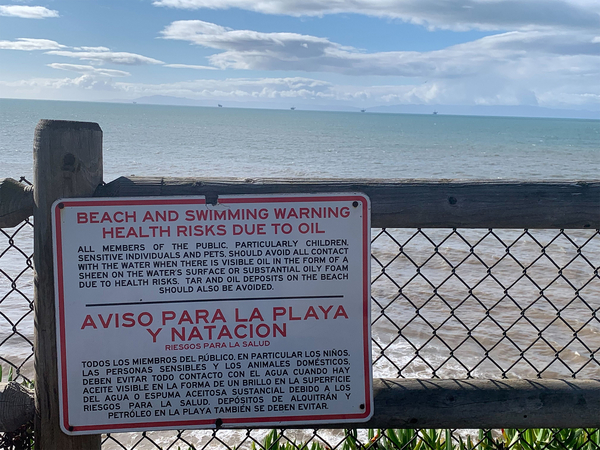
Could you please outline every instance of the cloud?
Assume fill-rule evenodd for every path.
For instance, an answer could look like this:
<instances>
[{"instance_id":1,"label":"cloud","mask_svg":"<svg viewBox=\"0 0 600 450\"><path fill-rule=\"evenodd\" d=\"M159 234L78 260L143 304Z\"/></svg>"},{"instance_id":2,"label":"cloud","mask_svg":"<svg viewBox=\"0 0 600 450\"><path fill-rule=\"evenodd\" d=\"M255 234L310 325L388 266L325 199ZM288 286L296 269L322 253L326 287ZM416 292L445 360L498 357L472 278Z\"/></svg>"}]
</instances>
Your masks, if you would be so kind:
<instances>
[{"instance_id":1,"label":"cloud","mask_svg":"<svg viewBox=\"0 0 600 450\"><path fill-rule=\"evenodd\" d=\"M600 56L600 40L595 39L592 34L581 32L559 31L531 31L525 32L515 31L487 37L477 41L482 49L487 48L491 50L501 50L515 52L536 52L548 54L563 55L585 55Z\"/></svg>"},{"instance_id":2,"label":"cloud","mask_svg":"<svg viewBox=\"0 0 600 450\"><path fill-rule=\"evenodd\" d=\"M66 47L52 40L42 39L19 38L14 41L0 41L0 49L17 50L25 51L46 50L50 50L64 48Z\"/></svg>"},{"instance_id":3,"label":"cloud","mask_svg":"<svg viewBox=\"0 0 600 450\"><path fill-rule=\"evenodd\" d=\"M297 95L299 91L315 98L329 98L336 101L361 102L448 104L519 104L552 106L560 100L562 106L567 99L575 104L598 104L600 69L600 43L594 31L548 30L513 31L485 37L477 40L430 52L398 51L369 53L337 43L325 38L293 33L266 33L249 30L236 30L196 20L173 22L162 31L162 38L181 40L216 50L209 58L211 64L222 69L335 73L350 76L374 76L389 77L400 86L394 86L387 82L383 86L363 87L351 85L340 88L331 86L317 92L313 89L286 90L287 94L276 94L279 89L266 89L272 95ZM235 89L243 96L264 95L245 89Z\"/></svg>"},{"instance_id":4,"label":"cloud","mask_svg":"<svg viewBox=\"0 0 600 450\"><path fill-rule=\"evenodd\" d=\"M115 93L119 93L129 98L151 95L163 95L213 100L250 101L262 100L266 102L284 100L287 105L288 99L312 99L333 98L331 91L333 87L332 83L301 77L277 78L248 78L219 80L207 79L161 84L147 84L116 81L92 74L86 74L76 78L62 78L58 79L38 78L13 82L4 82L0 80L0 94L3 86L15 93L22 92L25 97L35 94L44 98L55 98L60 97L59 91L77 98L76 91L83 89L89 95L96 97L104 92L110 92L109 98L114 99Z\"/></svg>"},{"instance_id":5,"label":"cloud","mask_svg":"<svg viewBox=\"0 0 600 450\"><path fill-rule=\"evenodd\" d=\"M173 22L162 31L163 38L185 41L221 51L209 57L210 64L223 69L270 70L286 70L312 72L324 72L358 76L374 75L379 76L397 76L415 78L448 78L472 76L491 73L502 74L514 79L515 73L540 58L572 56L575 64L588 58L600 64L600 45L591 34L562 31L525 31L504 33L430 52L415 52L399 51L367 53L318 37L293 33L267 33L248 30L234 30L198 20ZM560 65L558 70L567 70Z\"/></svg>"},{"instance_id":6,"label":"cloud","mask_svg":"<svg viewBox=\"0 0 600 450\"><path fill-rule=\"evenodd\" d=\"M122 82L115 82L114 88L125 93L131 98L142 96L159 95L182 97L200 100L231 101L247 102L256 101L278 105L289 105L290 101L329 105L342 104L352 106L362 105L367 107L384 104L423 104L438 105L442 104L489 105L535 105L551 107L561 107L565 105L578 105L590 108L597 108L600 104L600 87L594 78L580 85L564 84L549 82L545 85L539 86L526 80L508 81L499 76L490 75L490 79L480 78L465 79L456 78L416 84L398 85L385 84L372 86L342 85L304 77L270 78L247 78L218 80L204 79L164 84L145 84Z\"/></svg>"},{"instance_id":7,"label":"cloud","mask_svg":"<svg viewBox=\"0 0 600 450\"><path fill-rule=\"evenodd\" d=\"M462 30L472 29L493 30L527 30L541 28L580 28L597 29L600 25L600 6L597 1L557 0L371 0L170 0L155 0L153 5L184 9L221 9L238 8L268 14L278 14L296 16L320 16L328 14L350 13L381 17L396 18L408 22L435 28Z\"/></svg>"},{"instance_id":8,"label":"cloud","mask_svg":"<svg viewBox=\"0 0 600 450\"><path fill-rule=\"evenodd\" d=\"M597 109L600 105L600 86L594 77L582 77L579 83L560 83L553 76L535 83L540 78L509 80L491 73L486 77L465 79L455 78L400 85L387 84L368 86L352 84L343 85L305 77L217 79L200 79L181 82L154 84L117 81L104 76L86 74L76 78L46 79L39 78L14 82L0 82L0 92L10 92L14 95L19 94L26 98L80 98L112 99L116 97L134 99L141 96L160 95L182 97L199 100L243 102L259 102L264 105L289 107L290 103L312 105L337 105L369 107L385 104L474 105L536 105L550 107L576 106L589 109ZM550 65L542 65L539 70L546 70ZM561 61L567 65L570 61Z\"/></svg>"},{"instance_id":9,"label":"cloud","mask_svg":"<svg viewBox=\"0 0 600 450\"><path fill-rule=\"evenodd\" d=\"M202 70L216 70L216 67L199 65L179 64L166 64L162 61L155 59L132 53L124 52L112 52L109 48L101 46L95 47L69 47L47 39L18 38L14 41L0 40L0 50L43 51L51 55L75 58L85 61L89 61L98 65L108 63L123 65L143 65L154 64L172 68L182 68ZM80 65L60 64L56 63L48 66L59 69L80 71L84 68L92 68L92 66ZM130 74L126 72L115 71L111 76L128 76ZM108 69L103 72L108 73ZM125 74L127 75L120 75L117 73Z\"/></svg>"},{"instance_id":10,"label":"cloud","mask_svg":"<svg viewBox=\"0 0 600 450\"><path fill-rule=\"evenodd\" d=\"M69 71L73 71L81 74L102 76L109 77L123 77L130 76L130 73L124 71L108 69L100 68L92 67L94 66L84 65L63 64L57 63L52 63L47 65L52 68Z\"/></svg>"},{"instance_id":11,"label":"cloud","mask_svg":"<svg viewBox=\"0 0 600 450\"><path fill-rule=\"evenodd\" d=\"M74 50L81 51L100 52L110 51L110 49L109 48L100 46L101 47L88 47L82 46L84 47L73 47Z\"/></svg>"},{"instance_id":12,"label":"cloud","mask_svg":"<svg viewBox=\"0 0 600 450\"><path fill-rule=\"evenodd\" d=\"M233 30L214 24L197 20L177 21L170 24L161 33L165 39L182 40L206 47L226 51L208 58L213 65L221 68L252 69L260 67L264 70L273 70L278 66L285 67L289 70L296 70L298 64L303 64L309 61L325 57L337 51L343 51L344 47L333 43L326 39L293 33L264 33L247 30ZM305 69L299 69L310 71L310 66Z\"/></svg>"},{"instance_id":13,"label":"cloud","mask_svg":"<svg viewBox=\"0 0 600 450\"><path fill-rule=\"evenodd\" d=\"M68 51L64 50L47 52L47 54L80 59L80 60L89 61L97 64L110 63L124 65L138 65L159 64L163 64L163 62L159 60L128 52L115 52L109 51L103 47L100 47L100 50L82 51Z\"/></svg>"},{"instance_id":14,"label":"cloud","mask_svg":"<svg viewBox=\"0 0 600 450\"><path fill-rule=\"evenodd\" d=\"M206 70L217 70L217 67L199 65L179 64L165 64L164 67L175 68L187 69Z\"/></svg>"},{"instance_id":15,"label":"cloud","mask_svg":"<svg viewBox=\"0 0 600 450\"><path fill-rule=\"evenodd\" d=\"M182 40L207 47L223 50L271 52L281 54L285 52L297 52L300 56L308 57L322 53L326 47L336 46L342 48L324 38L292 33L265 33L248 30L234 30L211 23L198 20L185 20L173 22L167 26L161 33L165 39Z\"/></svg>"},{"instance_id":16,"label":"cloud","mask_svg":"<svg viewBox=\"0 0 600 450\"><path fill-rule=\"evenodd\" d=\"M14 17L30 19L39 19L60 17L57 11L48 9L44 7L38 6L10 5L0 5L0 16Z\"/></svg>"},{"instance_id":17,"label":"cloud","mask_svg":"<svg viewBox=\"0 0 600 450\"><path fill-rule=\"evenodd\" d=\"M92 75L83 75L76 78L62 78L58 79L48 78L36 78L11 82L0 81L0 86L6 86L16 93L22 93L24 98L56 98L54 94L58 91L78 91L82 89L89 91L112 91L116 90L112 81L105 78L98 78ZM81 98L76 96L75 98Z\"/></svg>"},{"instance_id":18,"label":"cloud","mask_svg":"<svg viewBox=\"0 0 600 450\"><path fill-rule=\"evenodd\" d=\"M47 39L18 38L14 41L0 40L0 50L44 51L48 54L58 56L74 58L99 64L108 63L124 65L134 65L165 64L162 61L152 58L132 53L124 52L114 52L106 47L69 47ZM70 50L60 50L62 49L72 49Z\"/></svg>"},{"instance_id":19,"label":"cloud","mask_svg":"<svg viewBox=\"0 0 600 450\"><path fill-rule=\"evenodd\" d=\"M241 78L220 80L204 79L164 84L144 84L119 82L114 85L131 96L154 95L165 95L191 98L196 99L216 99L237 101L256 100L304 99L324 98L331 95L332 84L324 81L300 77L288 77L284 78Z\"/></svg>"},{"instance_id":20,"label":"cloud","mask_svg":"<svg viewBox=\"0 0 600 450\"><path fill-rule=\"evenodd\" d=\"M81 76L73 78L24 80L14 85L14 92L4 83L0 83L11 96L21 92L28 96L38 92L65 92L64 97L104 99L129 98L150 95L162 95L221 101L251 101L276 105L305 104L339 104L366 107L382 104L396 104L537 105L551 107L576 105L598 109L600 104L600 39L597 30L545 29L533 29L504 32L465 43L427 52L405 51L370 52L343 45L324 37L289 32L269 33L251 30L233 29L201 20L184 20L171 23L161 33L161 38L181 41L211 49L213 54L207 58L210 65L190 64L167 64L159 60L132 53L114 52L105 47L67 47L53 41L38 39L19 39L12 41L0 41L0 49L42 50L51 55L77 59L91 63L72 64L54 63L48 66L57 69L75 72ZM333 83L313 79L314 75L279 78L203 79L172 83L146 84L124 79L128 72L102 68L102 64L118 64L131 65L154 64L172 68L204 70L227 69L267 71L292 71L294 76L300 73L327 73L329 80L344 80Z\"/></svg>"}]
</instances>

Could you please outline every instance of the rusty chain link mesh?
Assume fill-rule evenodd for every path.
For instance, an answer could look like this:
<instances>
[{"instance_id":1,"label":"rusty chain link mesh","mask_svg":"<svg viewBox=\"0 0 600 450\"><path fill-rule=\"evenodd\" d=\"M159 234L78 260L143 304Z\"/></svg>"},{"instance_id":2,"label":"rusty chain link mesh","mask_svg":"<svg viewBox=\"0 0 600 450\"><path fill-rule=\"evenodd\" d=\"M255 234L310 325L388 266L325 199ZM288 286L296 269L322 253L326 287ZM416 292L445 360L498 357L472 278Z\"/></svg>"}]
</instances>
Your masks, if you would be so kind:
<instances>
[{"instance_id":1,"label":"rusty chain link mesh","mask_svg":"<svg viewBox=\"0 0 600 450\"><path fill-rule=\"evenodd\" d=\"M600 230L398 229L372 229L372 344L374 377L431 378L598 378L600 361ZM352 450L360 448L395 450L410 449L564 449L600 450L600 429L560 430L282 430L248 429L244 430L197 430L110 434L102 436L103 449L249 449L314 450L329 449ZM5 378L11 367L14 380L27 382L33 377L33 223L26 221L12 229L0 230L0 362ZM7 436L0 435L0 448L13 448L2 440Z\"/></svg>"}]
</instances>

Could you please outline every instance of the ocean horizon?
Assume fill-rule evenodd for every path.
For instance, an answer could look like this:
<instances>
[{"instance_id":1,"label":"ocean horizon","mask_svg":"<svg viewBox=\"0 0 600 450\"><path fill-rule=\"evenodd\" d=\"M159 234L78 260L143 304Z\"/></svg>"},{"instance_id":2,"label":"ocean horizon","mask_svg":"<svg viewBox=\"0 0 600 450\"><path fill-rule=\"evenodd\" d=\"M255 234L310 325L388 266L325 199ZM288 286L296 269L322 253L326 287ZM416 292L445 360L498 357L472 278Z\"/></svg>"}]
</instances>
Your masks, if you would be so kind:
<instances>
[{"instance_id":1,"label":"ocean horizon","mask_svg":"<svg viewBox=\"0 0 600 450\"><path fill-rule=\"evenodd\" d=\"M178 97L162 95L153 95L128 99L116 99L99 101L79 100L24 99L18 98L0 97L0 100L49 101L72 103L92 103L129 104L210 108L254 109L311 111L316 112L350 112L354 113L427 115L431 114L446 115L524 118L543 118L566 119L600 120L600 110L582 109L551 108L534 105L473 105L413 104L375 105L368 107L314 103L290 102L290 106L265 102L218 101L210 100L197 100L184 97Z\"/></svg>"},{"instance_id":2,"label":"ocean horizon","mask_svg":"<svg viewBox=\"0 0 600 450\"><path fill-rule=\"evenodd\" d=\"M105 181L124 175L155 176L270 177L477 179L597 179L600 167L600 121L591 119L534 118L382 113L229 108L185 106L0 99L0 150L5 158L0 177L31 176L31 151L35 126L40 119L72 120L97 122L103 130Z\"/></svg>"}]
</instances>

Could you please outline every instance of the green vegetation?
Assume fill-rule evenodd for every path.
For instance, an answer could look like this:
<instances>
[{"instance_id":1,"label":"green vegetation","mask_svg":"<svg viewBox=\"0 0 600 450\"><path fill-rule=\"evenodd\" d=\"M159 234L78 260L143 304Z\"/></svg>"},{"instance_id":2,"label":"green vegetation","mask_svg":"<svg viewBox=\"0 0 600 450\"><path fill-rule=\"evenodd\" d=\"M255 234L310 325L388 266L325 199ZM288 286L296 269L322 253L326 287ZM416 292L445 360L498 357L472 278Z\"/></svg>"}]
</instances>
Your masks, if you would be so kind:
<instances>
[{"instance_id":1,"label":"green vegetation","mask_svg":"<svg viewBox=\"0 0 600 450\"><path fill-rule=\"evenodd\" d=\"M443 430L425 429L420 431L411 429L399 430L375 430L369 429L367 433L368 441L360 442L357 435L357 430L346 430L346 436L343 442L334 448L343 450L525 450L600 450L600 429L504 429L494 435L491 430L479 430L477 438L470 436L465 437L453 435L451 430ZM328 446L320 442L301 443L291 442L277 430L271 430L260 445L252 443L251 450L332 450Z\"/></svg>"},{"instance_id":2,"label":"green vegetation","mask_svg":"<svg viewBox=\"0 0 600 450\"><path fill-rule=\"evenodd\" d=\"M6 382L9 382L14 381L15 377L14 371L12 366L10 366L8 371L7 373L7 377ZM29 381L25 379L24 379L19 383L29 389L34 389L34 385L35 385L34 381ZM0 367L0 382L3 382L3 368L1 364Z\"/></svg>"},{"instance_id":3,"label":"green vegetation","mask_svg":"<svg viewBox=\"0 0 600 450\"><path fill-rule=\"evenodd\" d=\"M13 371L12 366L11 366L8 373L8 377L7 382L9 382L13 380ZM3 368L1 364L0 367L0 382L3 382Z\"/></svg>"},{"instance_id":4,"label":"green vegetation","mask_svg":"<svg viewBox=\"0 0 600 450\"><path fill-rule=\"evenodd\" d=\"M342 442L336 442L334 449L316 439L306 443L291 441L279 430L272 429L259 443L253 442L250 450L600 450L600 429L551 429L521 429L479 430L477 437L471 435L461 436L451 430L425 429L421 430L407 429L368 429L366 439L359 439L358 430L345 430L345 437ZM0 436L0 448L34 449L34 441L32 424L28 424L15 433L6 433ZM7 373L6 381L13 381L15 377L12 366ZM24 380L20 383L32 390L34 386L34 382ZM0 382L4 381L2 365L0 367ZM187 449L194 450L194 446Z\"/></svg>"}]
</instances>

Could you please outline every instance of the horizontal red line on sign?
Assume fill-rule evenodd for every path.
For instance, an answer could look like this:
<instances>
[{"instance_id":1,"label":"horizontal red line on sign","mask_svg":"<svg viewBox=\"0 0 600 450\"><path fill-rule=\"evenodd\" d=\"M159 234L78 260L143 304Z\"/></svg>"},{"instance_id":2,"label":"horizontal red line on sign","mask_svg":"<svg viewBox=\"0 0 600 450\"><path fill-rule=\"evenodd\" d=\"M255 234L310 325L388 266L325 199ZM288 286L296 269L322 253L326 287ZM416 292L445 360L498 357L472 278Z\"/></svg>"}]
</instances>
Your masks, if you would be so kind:
<instances>
[{"instance_id":1,"label":"horizontal red line on sign","mask_svg":"<svg viewBox=\"0 0 600 450\"><path fill-rule=\"evenodd\" d=\"M112 303L104 303L86 304L85 307L121 306L143 305L154 304L188 303L201 302L209 302L216 301L220 302L231 301L267 300L287 300L318 299L343 298L343 295L330 295L328 296L301 296L279 297L249 297L241 298L209 299L171 300L149 301L128 302Z\"/></svg>"}]
</instances>

